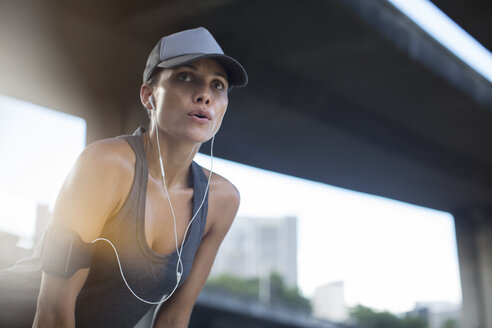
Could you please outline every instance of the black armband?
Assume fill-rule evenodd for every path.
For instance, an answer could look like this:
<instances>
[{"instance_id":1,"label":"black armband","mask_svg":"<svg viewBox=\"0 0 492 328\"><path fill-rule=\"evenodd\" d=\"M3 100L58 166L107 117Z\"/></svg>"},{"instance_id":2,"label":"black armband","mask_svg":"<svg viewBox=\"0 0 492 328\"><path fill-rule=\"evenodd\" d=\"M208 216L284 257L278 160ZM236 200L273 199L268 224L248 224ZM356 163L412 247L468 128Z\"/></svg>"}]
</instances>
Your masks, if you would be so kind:
<instances>
[{"instance_id":1,"label":"black armband","mask_svg":"<svg viewBox=\"0 0 492 328\"><path fill-rule=\"evenodd\" d=\"M79 234L71 230L52 226L48 230L45 237L42 253L42 267L45 272L65 278L71 277L78 269L90 267L94 250L94 244L90 243L85 243L81 238Z\"/></svg>"}]
</instances>

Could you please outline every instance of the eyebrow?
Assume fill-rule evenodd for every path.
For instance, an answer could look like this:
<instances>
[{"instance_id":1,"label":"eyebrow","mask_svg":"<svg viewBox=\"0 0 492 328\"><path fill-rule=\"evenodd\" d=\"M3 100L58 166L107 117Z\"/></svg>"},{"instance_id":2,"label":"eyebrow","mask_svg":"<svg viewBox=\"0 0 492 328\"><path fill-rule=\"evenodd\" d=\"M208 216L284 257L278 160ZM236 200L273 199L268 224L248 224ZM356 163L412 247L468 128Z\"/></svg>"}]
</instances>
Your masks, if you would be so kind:
<instances>
[{"instance_id":1,"label":"eyebrow","mask_svg":"<svg viewBox=\"0 0 492 328\"><path fill-rule=\"evenodd\" d=\"M186 65L182 65L182 67L187 67L195 71L199 71L198 70L194 65L190 64L184 64ZM219 72L215 72L214 75L216 75L222 77L228 81L228 77L225 75Z\"/></svg>"}]
</instances>

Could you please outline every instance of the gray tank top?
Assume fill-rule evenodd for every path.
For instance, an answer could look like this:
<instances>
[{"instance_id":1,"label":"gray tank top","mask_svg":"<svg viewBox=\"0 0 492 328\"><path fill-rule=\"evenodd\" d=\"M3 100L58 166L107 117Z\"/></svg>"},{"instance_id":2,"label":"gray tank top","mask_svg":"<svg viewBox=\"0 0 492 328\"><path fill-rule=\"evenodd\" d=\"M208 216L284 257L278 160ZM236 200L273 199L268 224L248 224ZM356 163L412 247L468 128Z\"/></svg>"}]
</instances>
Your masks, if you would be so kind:
<instances>
[{"instance_id":1,"label":"gray tank top","mask_svg":"<svg viewBox=\"0 0 492 328\"><path fill-rule=\"evenodd\" d=\"M159 254L152 250L147 243L144 234L144 224L148 174L148 168L142 136L144 129L140 126L132 136L123 136L131 146L136 156L134 180L126 201L117 215L104 226L101 236L110 240L115 246L118 252L124 274L130 286L138 296L149 301L159 301L162 296L171 292L176 284L176 271L177 255L176 251L170 254ZM77 327L133 327L152 306L137 300L126 287L120 273L114 252L108 242L100 241L97 244L88 278L77 299L75 314ZM190 272L194 257L202 238L206 222L208 199L207 195L204 204L191 225L182 253L184 272L179 286L185 282ZM192 161L191 169L193 184L193 213L196 212L204 196L207 180L202 168Z\"/></svg>"}]
</instances>

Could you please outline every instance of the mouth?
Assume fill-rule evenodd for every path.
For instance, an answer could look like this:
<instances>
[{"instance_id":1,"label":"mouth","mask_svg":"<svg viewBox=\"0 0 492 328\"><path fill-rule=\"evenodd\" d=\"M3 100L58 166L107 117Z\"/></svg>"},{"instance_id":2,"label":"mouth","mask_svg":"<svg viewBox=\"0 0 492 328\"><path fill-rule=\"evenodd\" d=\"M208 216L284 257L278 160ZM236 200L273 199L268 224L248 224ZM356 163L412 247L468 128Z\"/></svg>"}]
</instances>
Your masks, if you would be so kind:
<instances>
[{"instance_id":1,"label":"mouth","mask_svg":"<svg viewBox=\"0 0 492 328\"><path fill-rule=\"evenodd\" d=\"M191 116L197 117L197 118L205 120L211 120L211 114L207 111L203 110L199 109L201 110L196 110L189 113L188 115Z\"/></svg>"}]
</instances>

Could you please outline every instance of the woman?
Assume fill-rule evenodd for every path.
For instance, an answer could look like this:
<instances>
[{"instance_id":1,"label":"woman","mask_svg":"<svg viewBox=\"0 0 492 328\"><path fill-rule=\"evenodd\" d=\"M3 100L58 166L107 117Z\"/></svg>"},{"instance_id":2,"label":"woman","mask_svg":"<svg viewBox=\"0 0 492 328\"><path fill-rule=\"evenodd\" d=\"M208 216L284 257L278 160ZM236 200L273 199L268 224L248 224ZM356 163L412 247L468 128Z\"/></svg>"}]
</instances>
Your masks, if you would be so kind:
<instances>
[{"instance_id":1,"label":"woman","mask_svg":"<svg viewBox=\"0 0 492 328\"><path fill-rule=\"evenodd\" d=\"M229 181L198 166L193 160L201 144L211 139L219 129L228 104L228 92L232 86L241 87L247 84L246 72L238 62L224 54L210 33L203 28L184 31L162 38L149 56L140 93L142 103L151 118L149 129L139 128L133 136L118 137L95 142L83 151L61 189L54 209L52 226L76 232L87 246L95 242L95 250L90 267L78 269L68 278L44 272L33 327L133 327L151 308L152 304L163 304L155 312L155 327L187 327L194 303L207 278L219 246L233 221L239 205L239 193ZM115 253L119 256L121 271Z\"/></svg>"}]
</instances>

